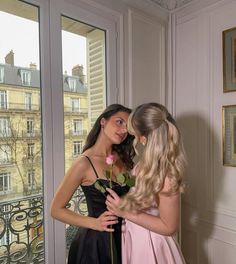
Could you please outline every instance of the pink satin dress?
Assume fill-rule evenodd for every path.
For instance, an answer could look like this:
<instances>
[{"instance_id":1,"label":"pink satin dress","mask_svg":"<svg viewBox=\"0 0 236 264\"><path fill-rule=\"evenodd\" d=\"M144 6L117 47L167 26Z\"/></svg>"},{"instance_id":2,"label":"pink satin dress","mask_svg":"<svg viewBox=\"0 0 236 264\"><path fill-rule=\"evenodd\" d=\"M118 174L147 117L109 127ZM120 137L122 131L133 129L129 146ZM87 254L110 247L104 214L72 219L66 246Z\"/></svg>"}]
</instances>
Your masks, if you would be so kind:
<instances>
[{"instance_id":1,"label":"pink satin dress","mask_svg":"<svg viewBox=\"0 0 236 264\"><path fill-rule=\"evenodd\" d=\"M185 261L183 257L179 246L174 237L161 235L148 230L128 220L123 220L122 229L122 264L185 264ZM154 206L145 212L147 213L158 216L159 214L158 208Z\"/></svg>"}]
</instances>

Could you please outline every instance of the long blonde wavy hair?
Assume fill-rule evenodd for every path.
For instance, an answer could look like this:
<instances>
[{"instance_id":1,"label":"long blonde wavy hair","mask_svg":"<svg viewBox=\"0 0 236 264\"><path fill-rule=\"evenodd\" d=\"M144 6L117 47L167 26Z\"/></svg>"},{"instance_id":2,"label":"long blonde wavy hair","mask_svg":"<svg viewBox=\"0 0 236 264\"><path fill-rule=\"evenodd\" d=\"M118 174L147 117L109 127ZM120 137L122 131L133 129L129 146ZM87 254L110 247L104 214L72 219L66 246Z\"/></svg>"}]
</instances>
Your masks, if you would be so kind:
<instances>
[{"instance_id":1,"label":"long blonde wavy hair","mask_svg":"<svg viewBox=\"0 0 236 264\"><path fill-rule=\"evenodd\" d=\"M122 200L120 208L123 210L129 210L144 209L150 207L157 198L164 186L165 178L169 176L170 182L170 191L165 195L170 195L184 190L184 173L186 165L186 160L180 133L175 121L171 115L163 105L156 103L147 103L139 106L134 110L129 117L128 128L130 133L136 136L134 143L135 147L139 137L143 135L146 139L146 144L137 167L135 189L130 191Z\"/></svg>"}]
</instances>

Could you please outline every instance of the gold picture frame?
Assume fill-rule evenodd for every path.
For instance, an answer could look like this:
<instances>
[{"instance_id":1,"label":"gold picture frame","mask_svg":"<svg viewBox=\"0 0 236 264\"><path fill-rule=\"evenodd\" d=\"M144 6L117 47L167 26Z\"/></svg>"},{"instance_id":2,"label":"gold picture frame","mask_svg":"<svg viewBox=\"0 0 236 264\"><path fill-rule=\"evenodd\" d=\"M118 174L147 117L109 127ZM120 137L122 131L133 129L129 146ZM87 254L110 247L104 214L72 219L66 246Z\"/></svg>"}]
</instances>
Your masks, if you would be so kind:
<instances>
[{"instance_id":1,"label":"gold picture frame","mask_svg":"<svg viewBox=\"0 0 236 264\"><path fill-rule=\"evenodd\" d=\"M229 92L236 91L236 27L223 31L222 35L223 49L223 92Z\"/></svg>"},{"instance_id":2,"label":"gold picture frame","mask_svg":"<svg viewBox=\"0 0 236 264\"><path fill-rule=\"evenodd\" d=\"M223 165L226 166L235 166L236 168L236 105L230 105L226 106L223 106L222 111L222 117L223 123L222 121L223 137Z\"/></svg>"}]
</instances>

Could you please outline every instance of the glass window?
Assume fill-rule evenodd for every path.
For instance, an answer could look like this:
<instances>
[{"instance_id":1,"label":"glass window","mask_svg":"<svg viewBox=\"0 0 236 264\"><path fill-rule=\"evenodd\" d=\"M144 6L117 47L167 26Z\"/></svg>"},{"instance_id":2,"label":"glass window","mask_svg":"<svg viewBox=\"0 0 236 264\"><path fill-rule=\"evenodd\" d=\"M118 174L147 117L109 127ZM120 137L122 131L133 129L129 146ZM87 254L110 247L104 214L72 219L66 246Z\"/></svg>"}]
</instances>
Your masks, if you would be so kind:
<instances>
[{"instance_id":1,"label":"glass window","mask_svg":"<svg viewBox=\"0 0 236 264\"><path fill-rule=\"evenodd\" d=\"M82 124L82 120L76 119L74 120L73 121L73 135L82 135L83 133Z\"/></svg>"},{"instance_id":2,"label":"glass window","mask_svg":"<svg viewBox=\"0 0 236 264\"><path fill-rule=\"evenodd\" d=\"M63 69L64 111L65 159L65 168L67 171L75 158L82 153L83 148L87 134L86 133L90 130L96 119L106 106L106 69L105 46L106 40L104 31L93 26L62 16L62 47ZM78 210L82 214L86 214L86 205L84 201L82 190L78 189L73 198L71 204L76 204L81 201L76 207L71 207L72 210ZM69 247L71 234L69 233L74 229L67 226L67 245ZM73 91L73 97L71 93Z\"/></svg>"},{"instance_id":3,"label":"glass window","mask_svg":"<svg viewBox=\"0 0 236 264\"><path fill-rule=\"evenodd\" d=\"M78 98L71 98L71 106L72 112L79 112L80 110L80 99Z\"/></svg>"},{"instance_id":4,"label":"glass window","mask_svg":"<svg viewBox=\"0 0 236 264\"><path fill-rule=\"evenodd\" d=\"M2 109L6 109L7 107L7 91L0 91L0 108Z\"/></svg>"},{"instance_id":5,"label":"glass window","mask_svg":"<svg viewBox=\"0 0 236 264\"><path fill-rule=\"evenodd\" d=\"M31 188L35 187L35 170L34 169L30 169L29 171L28 169L28 186Z\"/></svg>"},{"instance_id":6,"label":"glass window","mask_svg":"<svg viewBox=\"0 0 236 264\"><path fill-rule=\"evenodd\" d=\"M0 83L4 82L4 67L0 66Z\"/></svg>"},{"instance_id":7,"label":"glass window","mask_svg":"<svg viewBox=\"0 0 236 264\"><path fill-rule=\"evenodd\" d=\"M11 177L10 173L0 173L0 194L4 192L12 191L11 190Z\"/></svg>"},{"instance_id":8,"label":"glass window","mask_svg":"<svg viewBox=\"0 0 236 264\"><path fill-rule=\"evenodd\" d=\"M0 172L0 207L10 206L11 210L7 213L0 210L0 219L7 217L11 221L1 222L1 238L0 257L2 263L45 263L44 254L43 211L44 207L43 200L42 184L43 180L42 165L42 145L40 99L41 95L41 79L39 43L39 7L26 3L28 1L8 0L6 1L0 1L0 34L1 38L0 45L0 68L5 68L4 77L1 81L0 86L0 108L5 108L4 111L0 111L0 159L1 165ZM26 132L30 133L37 127L37 137L26 137ZM34 188L31 188L32 184L36 184ZM10 164L6 162L10 159ZM10 241L11 246L7 246ZM0 76L3 76L2 70ZM35 3L38 1L30 1Z\"/></svg>"},{"instance_id":9,"label":"glass window","mask_svg":"<svg viewBox=\"0 0 236 264\"><path fill-rule=\"evenodd\" d=\"M73 143L73 156L77 156L81 154L82 152L82 141L76 141L74 142Z\"/></svg>"},{"instance_id":10,"label":"glass window","mask_svg":"<svg viewBox=\"0 0 236 264\"><path fill-rule=\"evenodd\" d=\"M28 153L27 151L28 155L28 158L33 158L34 156L34 152L35 144L33 143L29 143L28 146Z\"/></svg>"},{"instance_id":11,"label":"glass window","mask_svg":"<svg viewBox=\"0 0 236 264\"><path fill-rule=\"evenodd\" d=\"M23 70L20 71L21 77L22 85L29 86L30 86L31 82L31 71Z\"/></svg>"},{"instance_id":12,"label":"glass window","mask_svg":"<svg viewBox=\"0 0 236 264\"><path fill-rule=\"evenodd\" d=\"M76 92L76 79L74 78L68 78L68 83L69 87L72 92Z\"/></svg>"},{"instance_id":13,"label":"glass window","mask_svg":"<svg viewBox=\"0 0 236 264\"><path fill-rule=\"evenodd\" d=\"M6 164L11 162L11 149L9 145L0 145L0 164Z\"/></svg>"},{"instance_id":14,"label":"glass window","mask_svg":"<svg viewBox=\"0 0 236 264\"><path fill-rule=\"evenodd\" d=\"M27 110L31 110L32 108L32 94L30 93L25 93L25 109Z\"/></svg>"},{"instance_id":15,"label":"glass window","mask_svg":"<svg viewBox=\"0 0 236 264\"><path fill-rule=\"evenodd\" d=\"M1 117L0 120L0 137L7 137L11 136L11 132L9 118L3 117Z\"/></svg>"},{"instance_id":16,"label":"glass window","mask_svg":"<svg viewBox=\"0 0 236 264\"><path fill-rule=\"evenodd\" d=\"M26 130L27 128L27 134L28 134L32 135L34 132L34 120L32 119L27 119Z\"/></svg>"}]
</instances>

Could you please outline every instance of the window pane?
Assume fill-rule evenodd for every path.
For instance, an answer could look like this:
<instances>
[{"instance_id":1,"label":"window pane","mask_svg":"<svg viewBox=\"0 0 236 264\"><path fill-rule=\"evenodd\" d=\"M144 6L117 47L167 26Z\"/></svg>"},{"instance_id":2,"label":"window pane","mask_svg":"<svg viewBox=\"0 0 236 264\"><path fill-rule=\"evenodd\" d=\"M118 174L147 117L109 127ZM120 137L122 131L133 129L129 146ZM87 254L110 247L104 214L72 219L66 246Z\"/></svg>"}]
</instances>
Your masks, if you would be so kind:
<instances>
[{"instance_id":1,"label":"window pane","mask_svg":"<svg viewBox=\"0 0 236 264\"><path fill-rule=\"evenodd\" d=\"M105 31L92 26L74 20L66 17L62 16L62 34L63 68L64 109L64 124L65 146L65 166L67 171L73 161L82 153L82 149L87 135L98 115L102 112L106 105L106 70L105 59ZM71 209L79 212L86 215L87 211L85 199L80 188L79 188L70 203ZM75 233L75 228L67 225L67 246L68 248Z\"/></svg>"},{"instance_id":2,"label":"window pane","mask_svg":"<svg viewBox=\"0 0 236 264\"><path fill-rule=\"evenodd\" d=\"M40 89L39 40L39 24L38 7L15 0L2 0L0 3L0 33L1 37L0 46L0 263L44 263L43 207L42 186L42 160L41 155L42 139L41 134Z\"/></svg>"}]
</instances>

